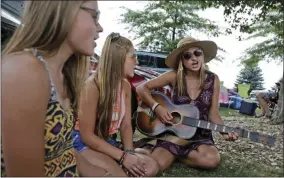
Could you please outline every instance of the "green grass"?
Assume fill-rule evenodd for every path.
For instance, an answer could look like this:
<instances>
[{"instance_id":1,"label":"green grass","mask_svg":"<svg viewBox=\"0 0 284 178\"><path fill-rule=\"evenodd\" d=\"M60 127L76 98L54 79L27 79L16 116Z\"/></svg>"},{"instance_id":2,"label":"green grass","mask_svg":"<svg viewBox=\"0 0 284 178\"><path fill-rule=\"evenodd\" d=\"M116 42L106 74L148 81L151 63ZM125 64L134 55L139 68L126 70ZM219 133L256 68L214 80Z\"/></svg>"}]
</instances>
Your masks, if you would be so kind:
<instances>
[{"instance_id":1,"label":"green grass","mask_svg":"<svg viewBox=\"0 0 284 178\"><path fill-rule=\"evenodd\" d=\"M158 174L157 176L168 177L226 177L284 177L283 169L276 169L272 166L252 160L249 160L244 157L240 157L234 158L228 153L221 154L222 160L219 166L215 169L208 170L191 168L185 165L178 162L174 162L167 170ZM250 116L244 115L235 110L226 108L220 108L219 110L221 117L228 117L232 116L237 117L252 117ZM134 137L135 140L144 137L143 135L136 130Z\"/></svg>"},{"instance_id":2,"label":"green grass","mask_svg":"<svg viewBox=\"0 0 284 178\"><path fill-rule=\"evenodd\" d=\"M186 165L176 162L169 168L165 171L156 176L169 177L185 177L183 176L190 177L283 177L283 170L275 170L275 169L271 167L267 167L256 162L248 163L248 160L244 159L241 159L232 161L229 155L222 154L222 161L219 166L215 169L208 170L191 168L186 166Z\"/></svg>"}]
</instances>

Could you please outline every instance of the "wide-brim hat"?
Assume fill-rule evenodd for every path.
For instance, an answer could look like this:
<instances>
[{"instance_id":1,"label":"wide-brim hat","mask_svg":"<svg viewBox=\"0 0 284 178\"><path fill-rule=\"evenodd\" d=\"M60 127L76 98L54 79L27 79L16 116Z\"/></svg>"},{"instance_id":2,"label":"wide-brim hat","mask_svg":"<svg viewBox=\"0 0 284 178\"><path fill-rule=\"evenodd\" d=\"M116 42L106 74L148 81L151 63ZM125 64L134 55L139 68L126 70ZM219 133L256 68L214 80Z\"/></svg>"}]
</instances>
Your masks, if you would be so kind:
<instances>
[{"instance_id":1,"label":"wide-brim hat","mask_svg":"<svg viewBox=\"0 0 284 178\"><path fill-rule=\"evenodd\" d=\"M216 56L218 48L215 42L207 40L201 41L202 40L197 40L191 37L187 37L180 40L177 45L177 48L172 51L167 57L165 61L165 64L170 68L177 69L178 67L178 61L179 63L178 55L182 52L186 50L191 47L197 47L201 48L204 54L204 62L206 63L213 59Z\"/></svg>"}]
</instances>

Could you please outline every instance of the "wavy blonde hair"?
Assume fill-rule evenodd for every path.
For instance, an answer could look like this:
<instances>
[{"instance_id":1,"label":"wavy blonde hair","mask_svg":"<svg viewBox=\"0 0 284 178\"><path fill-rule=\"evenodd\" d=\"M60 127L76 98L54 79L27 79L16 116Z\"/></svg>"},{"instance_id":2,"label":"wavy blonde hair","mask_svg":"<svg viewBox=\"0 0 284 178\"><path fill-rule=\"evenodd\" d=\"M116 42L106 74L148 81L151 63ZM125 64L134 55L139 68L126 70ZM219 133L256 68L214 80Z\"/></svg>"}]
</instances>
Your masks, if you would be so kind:
<instances>
[{"instance_id":1,"label":"wavy blonde hair","mask_svg":"<svg viewBox=\"0 0 284 178\"><path fill-rule=\"evenodd\" d=\"M178 61L177 78L177 82L178 96L184 96L186 91L186 86L185 88L186 80L185 78L187 71L183 64L183 53L180 53L178 56ZM205 73L206 69L205 68L205 64L203 63L199 71L199 89L202 89L204 85L205 81Z\"/></svg>"},{"instance_id":2,"label":"wavy blonde hair","mask_svg":"<svg viewBox=\"0 0 284 178\"><path fill-rule=\"evenodd\" d=\"M5 55L31 48L36 48L40 56L41 55L51 57L57 53L60 47L66 39L71 28L76 15L81 5L84 1L25 1L25 9L21 24L16 30L3 52L4 56ZM67 95L71 102L72 107L76 112L78 104L78 95L82 85L83 80L86 78L89 70L89 57L79 54L73 54L66 62L63 68L64 80L64 87Z\"/></svg>"},{"instance_id":3,"label":"wavy blonde hair","mask_svg":"<svg viewBox=\"0 0 284 178\"><path fill-rule=\"evenodd\" d=\"M117 33L112 33L108 35L104 44L99 62L98 70L96 74L98 79L99 91L99 100L98 111L99 119L96 125L95 133L102 138L109 138L109 130L111 123L112 115L112 111L113 105L116 101L117 94L121 87L121 82L124 78L124 65L126 58L127 53L134 48L132 42L128 39L122 36Z\"/></svg>"}]
</instances>

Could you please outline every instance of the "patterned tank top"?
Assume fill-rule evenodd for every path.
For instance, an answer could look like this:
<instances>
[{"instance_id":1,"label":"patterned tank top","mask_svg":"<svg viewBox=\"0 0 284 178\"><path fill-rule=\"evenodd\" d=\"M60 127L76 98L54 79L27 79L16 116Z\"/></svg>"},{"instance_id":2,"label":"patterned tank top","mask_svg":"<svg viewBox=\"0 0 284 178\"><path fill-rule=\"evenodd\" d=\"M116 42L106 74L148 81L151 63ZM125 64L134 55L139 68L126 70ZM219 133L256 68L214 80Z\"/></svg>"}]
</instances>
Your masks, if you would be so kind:
<instances>
[{"instance_id":1,"label":"patterned tank top","mask_svg":"<svg viewBox=\"0 0 284 178\"><path fill-rule=\"evenodd\" d=\"M124 91L121 86L118 92L115 103L113 104L112 113L112 117L111 124L109 130L109 134L110 136L117 133L118 132L123 119L125 115L126 110L125 103L125 91ZM79 131L80 129L79 122L79 118L77 118L75 128L75 130ZM100 119L99 115L97 115L97 119ZM94 80L96 85L98 86L97 82Z\"/></svg>"},{"instance_id":2,"label":"patterned tank top","mask_svg":"<svg viewBox=\"0 0 284 178\"><path fill-rule=\"evenodd\" d=\"M202 120L209 121L208 114L209 116L209 110L211 106L212 96L213 96L214 86L215 74L209 71L206 71L207 77L206 77L204 85L196 99L194 100L191 99L187 92L184 93L186 94L183 96L178 96L178 92L177 87L173 87L172 100L175 104L192 104L196 106L199 110L200 114L199 118ZM212 131L206 129L198 128L194 137L190 139L193 140L201 140L211 138L212 140ZM187 91L186 82L184 82L186 90Z\"/></svg>"},{"instance_id":3,"label":"patterned tank top","mask_svg":"<svg viewBox=\"0 0 284 178\"><path fill-rule=\"evenodd\" d=\"M74 127L74 120L72 107L65 110L59 102L56 96L56 92L51 78L47 67L43 58L37 54L36 50L31 49L25 51L32 51L37 58L43 63L48 73L51 86L51 94L47 109L45 121L45 127L44 134L45 146L44 144L45 152L45 162L44 166L45 172L45 176L52 177L72 177L79 176L79 174L76 166L76 162L72 146L72 131ZM7 176L5 170L4 163L3 154L1 154L1 176Z\"/></svg>"}]
</instances>

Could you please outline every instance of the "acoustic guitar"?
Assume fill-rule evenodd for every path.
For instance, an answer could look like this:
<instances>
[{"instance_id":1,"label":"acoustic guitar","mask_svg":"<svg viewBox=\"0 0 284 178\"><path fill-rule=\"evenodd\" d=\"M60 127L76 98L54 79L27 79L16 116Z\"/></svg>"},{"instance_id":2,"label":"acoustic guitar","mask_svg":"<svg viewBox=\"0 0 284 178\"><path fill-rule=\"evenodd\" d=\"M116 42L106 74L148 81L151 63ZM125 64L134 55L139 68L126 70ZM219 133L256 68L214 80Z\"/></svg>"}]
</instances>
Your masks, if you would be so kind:
<instances>
[{"instance_id":1,"label":"acoustic guitar","mask_svg":"<svg viewBox=\"0 0 284 178\"><path fill-rule=\"evenodd\" d=\"M153 137L157 138L166 132L170 132L179 138L184 139L190 140L195 134L198 128L208 129L213 131L220 132L228 133L233 131L239 134L240 137L247 138L254 142L262 143L270 146L274 146L275 139L273 136L265 135L258 132L252 132L244 129L231 127L224 125L216 124L202 120L199 120L199 109L195 106L191 104L175 105L167 96L160 92L154 91L156 92L152 92L152 96L156 102L157 102L171 113L173 117L173 125L165 124L160 121L150 107L143 102L139 104L136 115L136 126L139 131L143 134L149 137Z\"/></svg>"}]
</instances>

